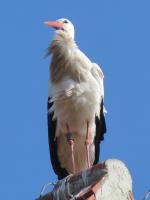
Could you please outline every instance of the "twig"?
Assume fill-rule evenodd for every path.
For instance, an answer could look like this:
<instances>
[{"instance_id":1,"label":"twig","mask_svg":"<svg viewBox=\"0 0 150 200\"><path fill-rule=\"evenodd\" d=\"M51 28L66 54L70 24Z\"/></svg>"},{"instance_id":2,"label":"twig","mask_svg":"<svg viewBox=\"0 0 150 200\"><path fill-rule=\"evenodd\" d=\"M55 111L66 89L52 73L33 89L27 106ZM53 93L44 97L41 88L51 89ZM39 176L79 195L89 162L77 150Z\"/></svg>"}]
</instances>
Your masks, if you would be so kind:
<instances>
[{"instance_id":1,"label":"twig","mask_svg":"<svg viewBox=\"0 0 150 200\"><path fill-rule=\"evenodd\" d=\"M55 186L56 183L50 182L46 184L45 184L42 189L40 195L41 198L44 194L46 190L49 186Z\"/></svg>"},{"instance_id":2,"label":"twig","mask_svg":"<svg viewBox=\"0 0 150 200\"><path fill-rule=\"evenodd\" d=\"M144 199L145 200L147 200L150 195L150 189L149 189Z\"/></svg>"}]
</instances>

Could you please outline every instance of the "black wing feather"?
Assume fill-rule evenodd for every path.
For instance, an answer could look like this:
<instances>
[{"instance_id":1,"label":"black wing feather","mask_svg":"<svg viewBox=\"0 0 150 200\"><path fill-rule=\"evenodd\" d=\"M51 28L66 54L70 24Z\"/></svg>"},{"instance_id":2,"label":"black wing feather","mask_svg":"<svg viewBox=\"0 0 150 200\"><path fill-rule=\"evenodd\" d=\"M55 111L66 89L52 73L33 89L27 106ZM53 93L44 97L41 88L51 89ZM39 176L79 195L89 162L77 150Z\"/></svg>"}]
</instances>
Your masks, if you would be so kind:
<instances>
[{"instance_id":1,"label":"black wing feather","mask_svg":"<svg viewBox=\"0 0 150 200\"><path fill-rule=\"evenodd\" d=\"M101 141L105 140L104 139L104 134L105 134L107 130L106 127L106 123L104 114L103 109L104 105L102 100L101 104L100 119L97 117L95 118L96 128L95 144L95 159L93 165L97 164L99 160L100 150L100 145Z\"/></svg>"},{"instance_id":2,"label":"black wing feather","mask_svg":"<svg viewBox=\"0 0 150 200\"><path fill-rule=\"evenodd\" d=\"M55 138L55 134L57 123L57 121L55 120L53 120L53 114L55 113L50 113L48 112L48 137L49 145L50 157L52 165L54 171L57 175L58 176L58 180L59 180L69 175L68 174L68 173L66 169L65 168L61 168L61 166L58 158L57 149L57 138ZM50 98L48 98L48 110L49 112L49 110L53 104L54 103L49 103Z\"/></svg>"}]
</instances>

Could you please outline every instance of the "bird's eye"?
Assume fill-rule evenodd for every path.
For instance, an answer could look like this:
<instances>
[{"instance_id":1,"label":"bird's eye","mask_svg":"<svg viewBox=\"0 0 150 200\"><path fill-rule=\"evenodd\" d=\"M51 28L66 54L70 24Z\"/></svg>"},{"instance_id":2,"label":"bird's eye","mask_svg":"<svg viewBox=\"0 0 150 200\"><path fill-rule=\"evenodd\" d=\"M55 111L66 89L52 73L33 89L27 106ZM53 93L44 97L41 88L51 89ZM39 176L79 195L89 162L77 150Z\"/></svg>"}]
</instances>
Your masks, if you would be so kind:
<instances>
[{"instance_id":1,"label":"bird's eye","mask_svg":"<svg viewBox=\"0 0 150 200\"><path fill-rule=\"evenodd\" d=\"M68 23L68 21L66 20L64 20L64 23Z\"/></svg>"}]
</instances>

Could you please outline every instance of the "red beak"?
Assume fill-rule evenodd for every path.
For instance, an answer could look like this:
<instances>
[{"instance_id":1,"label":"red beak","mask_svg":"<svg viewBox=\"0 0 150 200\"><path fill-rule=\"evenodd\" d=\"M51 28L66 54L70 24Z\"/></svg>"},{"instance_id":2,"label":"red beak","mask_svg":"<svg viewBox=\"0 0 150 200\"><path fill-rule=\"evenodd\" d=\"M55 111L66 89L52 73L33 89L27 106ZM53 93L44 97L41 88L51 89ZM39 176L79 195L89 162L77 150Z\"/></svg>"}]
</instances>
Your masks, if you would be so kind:
<instances>
[{"instance_id":1,"label":"red beak","mask_svg":"<svg viewBox=\"0 0 150 200\"><path fill-rule=\"evenodd\" d=\"M46 24L48 26L50 26L57 29L62 28L62 24L60 22L56 21L47 21L43 23Z\"/></svg>"}]
</instances>

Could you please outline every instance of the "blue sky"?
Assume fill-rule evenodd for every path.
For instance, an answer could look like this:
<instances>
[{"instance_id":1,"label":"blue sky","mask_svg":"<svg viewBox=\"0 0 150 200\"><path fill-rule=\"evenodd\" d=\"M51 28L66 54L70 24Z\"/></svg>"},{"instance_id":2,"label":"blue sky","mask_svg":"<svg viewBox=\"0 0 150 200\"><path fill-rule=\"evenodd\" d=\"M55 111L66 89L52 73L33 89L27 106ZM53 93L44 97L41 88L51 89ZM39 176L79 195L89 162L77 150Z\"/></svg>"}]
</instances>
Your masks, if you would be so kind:
<instances>
[{"instance_id":1,"label":"blue sky","mask_svg":"<svg viewBox=\"0 0 150 200\"><path fill-rule=\"evenodd\" d=\"M0 156L1 160L0 169L0 193L1 199L11 199L15 200L21 198L22 200L33 199L38 196L42 185L50 181L54 181L56 178L51 168L49 157L47 137L47 129L46 108L48 88L49 58L43 59L46 49L54 34L52 29L48 28L43 25L43 21L48 20L53 20L64 17L68 18L74 23L76 30L76 41L82 51L84 51L92 61L101 65L105 75L105 104L108 111L107 120L108 132L101 147L101 161L110 158L122 159L128 167L132 175L133 181L133 188L135 199L141 199L150 186L150 163L149 159L150 131L150 123L149 119L150 107L150 41L150 14L149 10L150 4L149 0L130 0L122 1L118 0L72 1L67 0L61 1L32 1L6 0L0 3L0 83L1 98L0 99L0 118L1 122L0 131L1 136L0 145Z\"/></svg>"}]
</instances>

